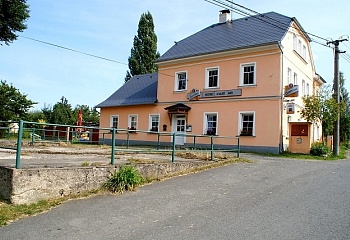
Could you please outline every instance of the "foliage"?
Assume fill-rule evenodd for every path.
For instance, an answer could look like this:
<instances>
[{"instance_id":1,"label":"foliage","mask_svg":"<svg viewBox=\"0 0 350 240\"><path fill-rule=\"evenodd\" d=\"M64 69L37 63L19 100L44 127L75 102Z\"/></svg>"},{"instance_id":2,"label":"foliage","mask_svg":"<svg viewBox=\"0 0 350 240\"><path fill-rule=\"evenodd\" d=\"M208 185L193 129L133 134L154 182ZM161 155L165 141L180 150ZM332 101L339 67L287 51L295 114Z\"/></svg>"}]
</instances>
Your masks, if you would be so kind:
<instances>
[{"instance_id":1,"label":"foliage","mask_svg":"<svg viewBox=\"0 0 350 240\"><path fill-rule=\"evenodd\" d=\"M82 111L83 121L83 125L86 125L86 123L93 124L97 124L98 126L99 122L100 115L99 112L95 109L97 108L90 108L89 106L85 105L77 105L73 111L73 115L77 118L79 109L83 110Z\"/></svg>"},{"instance_id":2,"label":"foliage","mask_svg":"<svg viewBox=\"0 0 350 240\"><path fill-rule=\"evenodd\" d=\"M21 32L28 27L25 24L25 22L29 17L29 7L26 3L26 0L0 0L0 44L2 42L8 45L18 38L15 32Z\"/></svg>"},{"instance_id":3,"label":"foliage","mask_svg":"<svg viewBox=\"0 0 350 240\"><path fill-rule=\"evenodd\" d=\"M153 18L150 12L142 14L140 18L138 27L137 36L134 37L133 46L131 50L131 55L128 59L128 64L130 71L127 71L125 79L126 83L131 77L136 75L157 72L158 70L157 66L155 63L156 59L161 55L157 51L157 37L155 33L154 28Z\"/></svg>"},{"instance_id":4,"label":"foliage","mask_svg":"<svg viewBox=\"0 0 350 240\"><path fill-rule=\"evenodd\" d=\"M319 142L314 142L316 143L312 143L311 147L310 154L316 156L327 156L331 152L330 148L323 143Z\"/></svg>"},{"instance_id":5,"label":"foliage","mask_svg":"<svg viewBox=\"0 0 350 240\"><path fill-rule=\"evenodd\" d=\"M23 94L16 88L12 85L7 84L6 81L1 80L0 83L0 121L16 121L21 119L25 119L30 108L36 103L32 101L27 99L27 95Z\"/></svg>"},{"instance_id":6,"label":"foliage","mask_svg":"<svg viewBox=\"0 0 350 240\"><path fill-rule=\"evenodd\" d=\"M108 190L114 193L119 192L119 193L123 193L125 191L132 191L136 190L136 188L142 184L144 180L141 174L132 166L126 166L122 165L117 173L115 170L114 172L110 177L109 176L107 181L104 185Z\"/></svg>"},{"instance_id":7,"label":"foliage","mask_svg":"<svg viewBox=\"0 0 350 240\"><path fill-rule=\"evenodd\" d=\"M340 84L340 95L341 101L344 107L344 111L341 112L340 117L340 141L343 142L348 142L350 139L350 101L349 94L346 88L345 87L345 81L346 81L342 72L340 72L339 80Z\"/></svg>"},{"instance_id":8,"label":"foliage","mask_svg":"<svg viewBox=\"0 0 350 240\"><path fill-rule=\"evenodd\" d=\"M73 113L72 108L70 104L68 104L68 100L64 97L62 97L61 100L61 102L56 103L53 107L50 122L49 120L50 123L59 124L75 125L76 123L75 118L73 115Z\"/></svg>"},{"instance_id":9,"label":"foliage","mask_svg":"<svg viewBox=\"0 0 350 240\"><path fill-rule=\"evenodd\" d=\"M338 112L342 112L344 108L344 104L337 104L334 98L331 97L331 91L329 85L321 89L320 95L316 95L306 96L303 97L304 107L301 112L301 116L306 120L315 124L322 124L323 130L323 136L329 135L333 130L333 125L337 118Z\"/></svg>"}]
</instances>

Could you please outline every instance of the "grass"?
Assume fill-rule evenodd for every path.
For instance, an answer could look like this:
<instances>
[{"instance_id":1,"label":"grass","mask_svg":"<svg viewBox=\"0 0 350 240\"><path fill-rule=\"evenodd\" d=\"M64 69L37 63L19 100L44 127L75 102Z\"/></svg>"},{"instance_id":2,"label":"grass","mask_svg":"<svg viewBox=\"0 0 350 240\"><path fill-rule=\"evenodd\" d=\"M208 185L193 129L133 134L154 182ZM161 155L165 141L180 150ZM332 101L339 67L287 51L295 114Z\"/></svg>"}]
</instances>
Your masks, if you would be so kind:
<instances>
[{"instance_id":1,"label":"grass","mask_svg":"<svg viewBox=\"0 0 350 240\"><path fill-rule=\"evenodd\" d=\"M335 160L346 159L347 157L347 150L349 149L344 146L340 146L339 150L339 154L338 156L331 154L327 156L316 156L309 154L303 154L286 152L279 154L274 154L268 153L264 154L262 153L258 153L256 154L267 156L271 156L285 158L301 159L302 160L306 159L313 160L328 160L330 161Z\"/></svg>"},{"instance_id":2,"label":"grass","mask_svg":"<svg viewBox=\"0 0 350 240\"><path fill-rule=\"evenodd\" d=\"M95 195L103 192L100 190L96 190L92 191L88 191L83 193L70 195L71 196L66 196L59 198L47 200L42 200L38 202L30 204L24 204L14 205L3 199L0 199L0 227L4 226L13 221L19 219L46 211L61 204L62 203L68 200L73 199L83 198Z\"/></svg>"}]
</instances>

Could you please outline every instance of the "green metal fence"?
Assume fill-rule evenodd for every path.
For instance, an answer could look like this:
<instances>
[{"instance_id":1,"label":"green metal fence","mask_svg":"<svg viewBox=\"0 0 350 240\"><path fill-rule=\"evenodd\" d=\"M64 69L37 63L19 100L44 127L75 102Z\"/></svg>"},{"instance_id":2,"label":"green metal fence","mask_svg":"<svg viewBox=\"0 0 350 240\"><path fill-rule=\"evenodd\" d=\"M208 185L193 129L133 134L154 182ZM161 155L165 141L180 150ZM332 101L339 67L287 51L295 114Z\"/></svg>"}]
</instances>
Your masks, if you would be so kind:
<instances>
[{"instance_id":1,"label":"green metal fence","mask_svg":"<svg viewBox=\"0 0 350 240\"><path fill-rule=\"evenodd\" d=\"M15 145L12 149L16 150L16 168L20 168L21 162L22 140L26 139L30 145L34 146L38 143L48 142L53 143L67 142L76 143L99 144L106 144L111 145L111 151L110 164L115 165L115 152L141 152L145 153L150 152L154 153L171 152L171 162L175 161L176 152L205 152L210 153L210 159L214 161L214 153L218 151L223 152L236 152L238 157L240 157L240 138L236 137L190 134L163 132L158 132L135 130L108 128L103 128L92 126L61 125L45 123L31 122L21 120L17 122L1 122L2 140L8 140L15 139ZM144 147L147 143L140 144L140 136L138 140L131 139L136 133L141 134L150 134L155 135L156 140L151 142L151 146ZM186 146L177 146L175 140L178 136L182 136L189 140ZM223 139L230 141L230 145L223 148L217 142ZM18 124L18 128L14 130L7 125L11 124ZM202 143L198 143L200 139Z\"/></svg>"}]
</instances>

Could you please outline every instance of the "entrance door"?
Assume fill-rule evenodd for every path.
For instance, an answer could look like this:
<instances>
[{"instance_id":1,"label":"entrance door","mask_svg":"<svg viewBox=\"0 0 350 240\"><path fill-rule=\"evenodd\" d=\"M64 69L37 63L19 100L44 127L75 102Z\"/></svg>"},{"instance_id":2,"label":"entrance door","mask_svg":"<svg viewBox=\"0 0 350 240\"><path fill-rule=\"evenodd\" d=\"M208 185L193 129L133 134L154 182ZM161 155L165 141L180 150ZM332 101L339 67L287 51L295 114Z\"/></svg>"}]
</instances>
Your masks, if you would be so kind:
<instances>
[{"instance_id":1,"label":"entrance door","mask_svg":"<svg viewBox=\"0 0 350 240\"><path fill-rule=\"evenodd\" d=\"M186 130L186 121L185 116L181 115L179 116L174 116L173 121L173 132L178 133L176 134L181 134L180 136L176 136L175 139L175 145L184 145L185 141L186 140L184 135Z\"/></svg>"}]
</instances>

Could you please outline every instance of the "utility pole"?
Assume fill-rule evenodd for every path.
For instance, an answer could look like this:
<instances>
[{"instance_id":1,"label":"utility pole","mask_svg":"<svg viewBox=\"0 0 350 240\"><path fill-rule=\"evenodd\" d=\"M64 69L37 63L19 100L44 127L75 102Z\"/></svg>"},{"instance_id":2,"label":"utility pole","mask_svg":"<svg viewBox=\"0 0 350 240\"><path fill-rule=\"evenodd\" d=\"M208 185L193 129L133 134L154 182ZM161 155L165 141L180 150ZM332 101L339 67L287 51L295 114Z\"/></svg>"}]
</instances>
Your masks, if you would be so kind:
<instances>
[{"instance_id":1,"label":"utility pole","mask_svg":"<svg viewBox=\"0 0 350 240\"><path fill-rule=\"evenodd\" d=\"M332 44L335 46L334 53L334 74L333 93L333 97L338 105L338 107L340 103L339 82L339 54L342 53L346 53L339 50L339 43L345 41L347 41L347 39L339 39L341 40L330 41L332 42L327 42L327 46L328 44ZM334 123L333 140L333 154L335 155L339 155L340 135L340 113L338 110L338 114L336 122Z\"/></svg>"}]
</instances>

